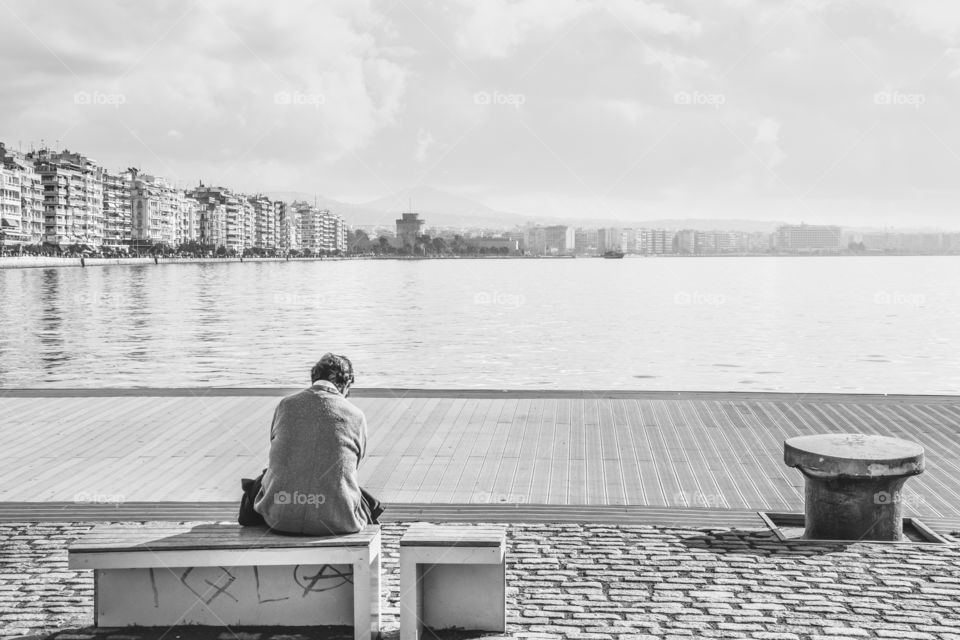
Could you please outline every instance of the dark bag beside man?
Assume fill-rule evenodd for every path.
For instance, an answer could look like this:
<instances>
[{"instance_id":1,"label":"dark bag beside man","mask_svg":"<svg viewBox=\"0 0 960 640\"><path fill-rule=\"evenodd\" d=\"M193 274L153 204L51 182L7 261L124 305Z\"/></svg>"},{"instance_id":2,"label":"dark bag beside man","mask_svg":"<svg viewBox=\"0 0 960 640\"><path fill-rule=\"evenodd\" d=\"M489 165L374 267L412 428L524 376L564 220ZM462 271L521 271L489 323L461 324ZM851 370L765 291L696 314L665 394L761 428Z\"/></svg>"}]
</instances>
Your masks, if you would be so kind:
<instances>
[{"instance_id":1,"label":"dark bag beside man","mask_svg":"<svg viewBox=\"0 0 960 640\"><path fill-rule=\"evenodd\" d=\"M241 483L243 493L242 495L238 519L238 523L242 526L266 526L266 523L262 515L254 509L254 505L256 498L260 491L264 474L266 469L256 479L242 478Z\"/></svg>"}]
</instances>

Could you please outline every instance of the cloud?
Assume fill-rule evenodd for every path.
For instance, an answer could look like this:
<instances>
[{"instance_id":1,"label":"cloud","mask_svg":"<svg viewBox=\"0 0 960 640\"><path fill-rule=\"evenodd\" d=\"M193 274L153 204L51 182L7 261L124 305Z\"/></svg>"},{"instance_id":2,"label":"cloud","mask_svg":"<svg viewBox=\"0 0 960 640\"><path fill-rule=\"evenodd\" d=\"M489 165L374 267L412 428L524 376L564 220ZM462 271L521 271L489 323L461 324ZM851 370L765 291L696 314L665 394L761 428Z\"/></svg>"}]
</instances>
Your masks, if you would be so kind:
<instances>
[{"instance_id":1,"label":"cloud","mask_svg":"<svg viewBox=\"0 0 960 640\"><path fill-rule=\"evenodd\" d=\"M758 122L753 142L757 153L761 156L768 167L774 167L781 163L785 156L779 146L779 136L781 124L777 119L770 117L766 117Z\"/></svg>"},{"instance_id":2,"label":"cloud","mask_svg":"<svg viewBox=\"0 0 960 640\"><path fill-rule=\"evenodd\" d=\"M597 104L597 108L608 112L622 119L630 126L636 126L641 120L647 109L640 101L621 99L602 100Z\"/></svg>"},{"instance_id":3,"label":"cloud","mask_svg":"<svg viewBox=\"0 0 960 640\"><path fill-rule=\"evenodd\" d=\"M0 3L0 139L14 145L44 139L87 153L110 168L137 166L187 184L199 178L244 190L387 194L420 182L441 188L469 184L475 197L535 215L631 215L660 208L705 216L746 215L786 218L782 210L853 216L901 201L910 215L952 221L960 147L953 106L960 98L959 9L943 2L879 0L769 2L745 0L705 3L638 0L507 0L386 6L371 0L273 3L208 1L72 2L51 11L25 0ZM523 96L521 108L504 100L478 105L475 96ZM923 97L923 101L876 103L876 93ZM679 91L691 97L684 105L674 99Z\"/></svg>"},{"instance_id":4,"label":"cloud","mask_svg":"<svg viewBox=\"0 0 960 640\"><path fill-rule=\"evenodd\" d=\"M586 17L608 17L610 28L630 32L687 35L699 33L700 25L690 17L668 10L662 5L642 0L614 0L610 1L592 0L488 0L483 2L461 1L468 15L456 33L456 43L461 51L472 57L505 58L534 36L547 36L547 47L556 43L557 32Z\"/></svg>"},{"instance_id":5,"label":"cloud","mask_svg":"<svg viewBox=\"0 0 960 640\"><path fill-rule=\"evenodd\" d=\"M417 133L417 144L415 154L416 162L423 163L426 159L427 151L434 143L434 137L428 132L421 128Z\"/></svg>"},{"instance_id":6,"label":"cloud","mask_svg":"<svg viewBox=\"0 0 960 640\"><path fill-rule=\"evenodd\" d=\"M69 131L76 144L102 160L113 158L118 165L135 153L152 164L154 155L187 170L205 163L216 163L223 179L248 180L245 158L306 159L319 153L332 162L366 147L380 131L395 124L403 106L408 69L382 52L377 37L386 21L367 3L228 3L224 2L141 4L134 10L125 5L72 3L50 13L28 2L7 3L15 19L0 21L0 72L6 77L32 77L28 110L23 95L0 99L5 129ZM123 96L122 105L109 111L71 100L77 92ZM193 141L194 145L180 145L181 139Z\"/></svg>"}]
</instances>

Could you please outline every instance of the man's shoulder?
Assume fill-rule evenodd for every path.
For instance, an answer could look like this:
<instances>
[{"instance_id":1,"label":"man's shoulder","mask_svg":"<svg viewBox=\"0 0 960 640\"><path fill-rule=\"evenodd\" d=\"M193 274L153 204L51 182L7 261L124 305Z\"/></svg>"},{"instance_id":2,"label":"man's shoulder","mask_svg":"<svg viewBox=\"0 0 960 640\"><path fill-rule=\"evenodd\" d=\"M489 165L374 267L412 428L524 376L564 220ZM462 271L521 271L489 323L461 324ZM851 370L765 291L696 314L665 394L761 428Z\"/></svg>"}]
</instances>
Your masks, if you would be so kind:
<instances>
[{"instance_id":1,"label":"man's shoulder","mask_svg":"<svg viewBox=\"0 0 960 640\"><path fill-rule=\"evenodd\" d=\"M341 397L339 398L338 407L342 406L345 413L358 421L362 421L365 420L365 416L362 410L356 405L345 398Z\"/></svg>"},{"instance_id":2,"label":"man's shoulder","mask_svg":"<svg viewBox=\"0 0 960 640\"><path fill-rule=\"evenodd\" d=\"M281 398L280 405L285 407L309 405L316 407L318 402L327 406L328 410L360 422L365 419L363 411L347 399L340 395L329 393L317 393L308 388Z\"/></svg>"},{"instance_id":3,"label":"man's shoulder","mask_svg":"<svg viewBox=\"0 0 960 640\"><path fill-rule=\"evenodd\" d=\"M301 403L310 399L313 395L309 389L304 389L285 396L280 400L279 405L282 406Z\"/></svg>"}]
</instances>

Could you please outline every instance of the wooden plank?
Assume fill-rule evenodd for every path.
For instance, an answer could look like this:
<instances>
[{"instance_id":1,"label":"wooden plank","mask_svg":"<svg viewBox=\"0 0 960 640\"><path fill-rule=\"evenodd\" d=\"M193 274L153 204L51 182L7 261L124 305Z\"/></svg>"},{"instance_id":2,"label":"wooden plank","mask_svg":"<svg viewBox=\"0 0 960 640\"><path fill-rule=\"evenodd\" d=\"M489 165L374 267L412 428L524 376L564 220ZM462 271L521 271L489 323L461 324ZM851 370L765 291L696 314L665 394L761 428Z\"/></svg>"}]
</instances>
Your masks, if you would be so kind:
<instances>
[{"instance_id":1,"label":"wooden plank","mask_svg":"<svg viewBox=\"0 0 960 640\"><path fill-rule=\"evenodd\" d=\"M553 447L555 435L555 426L553 420L555 405L551 400L539 399L536 405L539 423L536 432L536 440L532 447L532 456L534 463L525 490L529 502L542 503L548 502L549 498ZM531 450L525 447L525 451Z\"/></svg>"},{"instance_id":2,"label":"wooden plank","mask_svg":"<svg viewBox=\"0 0 960 640\"><path fill-rule=\"evenodd\" d=\"M606 473L607 467L603 456L602 443L606 431L611 425L601 423L600 415L599 400L588 398L582 401L585 470L586 476L586 497L585 502L593 504L604 504L608 502Z\"/></svg>"},{"instance_id":3,"label":"wooden plank","mask_svg":"<svg viewBox=\"0 0 960 640\"><path fill-rule=\"evenodd\" d=\"M563 415L569 416L562 405L567 400L551 400L549 405L552 410L552 414L554 418L554 436L552 460L548 490L548 502L555 504L569 504L569 473L571 426L568 417L564 420Z\"/></svg>"},{"instance_id":4,"label":"wooden plank","mask_svg":"<svg viewBox=\"0 0 960 640\"><path fill-rule=\"evenodd\" d=\"M463 401L452 399L443 399L437 409L445 407L446 411L424 448L422 454L424 458L432 460L412 500L417 501L431 501L435 493L442 488L441 483L446 471L451 465L453 448L456 444L445 444L453 435L458 443L461 436L455 428L451 429L451 425L456 425L464 405Z\"/></svg>"},{"instance_id":5,"label":"wooden plank","mask_svg":"<svg viewBox=\"0 0 960 640\"><path fill-rule=\"evenodd\" d=\"M495 489L496 479L501 465L506 436L512 424L513 419L516 413L517 400L497 401L501 405L497 415L496 423L492 425L492 432L490 423L485 421L485 433L488 446L483 453L482 463L476 479L474 492L476 499L482 502L496 502L498 497Z\"/></svg>"},{"instance_id":6,"label":"wooden plank","mask_svg":"<svg viewBox=\"0 0 960 640\"><path fill-rule=\"evenodd\" d=\"M426 523L415 523L410 525L401 538L399 546L438 547L499 547L504 545L506 540L505 528L501 526L484 525L476 526L437 525Z\"/></svg>"},{"instance_id":7,"label":"wooden plank","mask_svg":"<svg viewBox=\"0 0 960 640\"><path fill-rule=\"evenodd\" d=\"M380 533L379 525L369 525L364 529L354 534L324 537L278 535L263 527L241 527L237 525L214 524L168 527L144 526L129 527L113 525L99 525L69 546L69 553L137 552L145 550L157 552L172 551L271 548L283 548L300 549L339 547L367 547Z\"/></svg>"},{"instance_id":8,"label":"wooden plank","mask_svg":"<svg viewBox=\"0 0 960 640\"><path fill-rule=\"evenodd\" d=\"M377 467L368 480L369 486L378 488L382 495L393 495L401 478L396 477L396 472L400 463L404 458L405 443L412 439L415 431L425 425L434 405L409 399L402 399L398 410L389 423L385 423L377 428L377 441L371 445L372 438L368 437L368 451L372 454L384 455L386 460ZM403 466L404 473L409 472L409 467Z\"/></svg>"},{"instance_id":9,"label":"wooden plank","mask_svg":"<svg viewBox=\"0 0 960 640\"><path fill-rule=\"evenodd\" d=\"M457 418L447 430L447 435L441 450L446 463L440 475L435 484L434 490L428 495L424 495L423 502L448 502L453 500L456 493L458 483L463 473L463 467L467 459L467 455L478 430L476 423L471 423L476 407L476 401L466 400L460 400L458 403Z\"/></svg>"},{"instance_id":10,"label":"wooden plank","mask_svg":"<svg viewBox=\"0 0 960 640\"><path fill-rule=\"evenodd\" d=\"M464 467L464 471L458 480L455 494L457 501L490 501L490 490L480 485L481 475L485 466L491 466L495 463L492 459L488 462L487 453L493 441L494 435L502 413L504 409L504 403L499 401L481 403L476 413L471 419L472 423L477 426L477 434L471 446L470 453Z\"/></svg>"},{"instance_id":11,"label":"wooden plank","mask_svg":"<svg viewBox=\"0 0 960 640\"><path fill-rule=\"evenodd\" d=\"M729 508L741 508L748 504L743 495L738 484L731 474L729 461L726 455L726 449L722 450L716 439L717 426L715 422L704 420L708 413L701 403L688 402L687 407L687 414L697 425L697 436L700 440L700 452L703 463L710 472L714 485L722 497L722 506Z\"/></svg>"},{"instance_id":12,"label":"wooden plank","mask_svg":"<svg viewBox=\"0 0 960 640\"><path fill-rule=\"evenodd\" d=\"M399 433L411 428L411 423L417 419L412 409L413 400L405 399L398 401L394 411L388 414L387 418L375 426L368 423L369 428L366 456L378 457L382 460L373 468L367 469L363 461L360 465L361 477L365 479L371 489L381 489L393 472L400 457L387 445L382 444L389 439L397 440ZM427 410L422 403L418 405L418 410Z\"/></svg>"},{"instance_id":13,"label":"wooden plank","mask_svg":"<svg viewBox=\"0 0 960 640\"><path fill-rule=\"evenodd\" d=\"M612 419L616 426L618 447L622 451L620 472L623 483L624 500L626 504L646 504L646 490L642 479L639 461L641 454L638 450L634 432L637 426L632 423L624 400L617 399L612 402Z\"/></svg>"},{"instance_id":14,"label":"wooden plank","mask_svg":"<svg viewBox=\"0 0 960 640\"><path fill-rule=\"evenodd\" d=\"M537 417L532 412L532 399L522 399L517 402L517 407L509 426L509 431L503 440L504 446L499 455L501 462L494 480L493 491L499 502L506 502L513 503L526 501L527 495L525 490L515 494L513 489L515 480L522 461L532 463L532 458L522 458L522 445L527 436L527 430L536 431Z\"/></svg>"}]
</instances>

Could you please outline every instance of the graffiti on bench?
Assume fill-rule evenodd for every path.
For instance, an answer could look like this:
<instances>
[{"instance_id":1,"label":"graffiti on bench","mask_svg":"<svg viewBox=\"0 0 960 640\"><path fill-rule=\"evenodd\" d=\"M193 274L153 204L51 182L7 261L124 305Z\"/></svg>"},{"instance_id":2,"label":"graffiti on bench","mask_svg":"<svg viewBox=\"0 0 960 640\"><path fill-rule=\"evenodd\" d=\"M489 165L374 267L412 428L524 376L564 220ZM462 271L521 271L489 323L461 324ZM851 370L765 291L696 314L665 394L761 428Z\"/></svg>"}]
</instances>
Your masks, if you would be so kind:
<instances>
[{"instance_id":1,"label":"graffiti on bench","mask_svg":"<svg viewBox=\"0 0 960 640\"><path fill-rule=\"evenodd\" d=\"M177 594L171 593L168 583L158 587L158 575L173 574L179 583L204 605L210 605L219 598L227 598L238 604L251 594L249 582L252 576L252 592L256 597L257 605L288 600L297 595L301 598L338 589L346 585L352 588L353 580L351 568L325 564L321 565L295 565L287 579L282 579L275 566L266 568L267 575L261 576L262 567L198 567L156 570L152 568L147 571L154 608L161 608L161 591L167 599L178 599Z\"/></svg>"}]
</instances>

